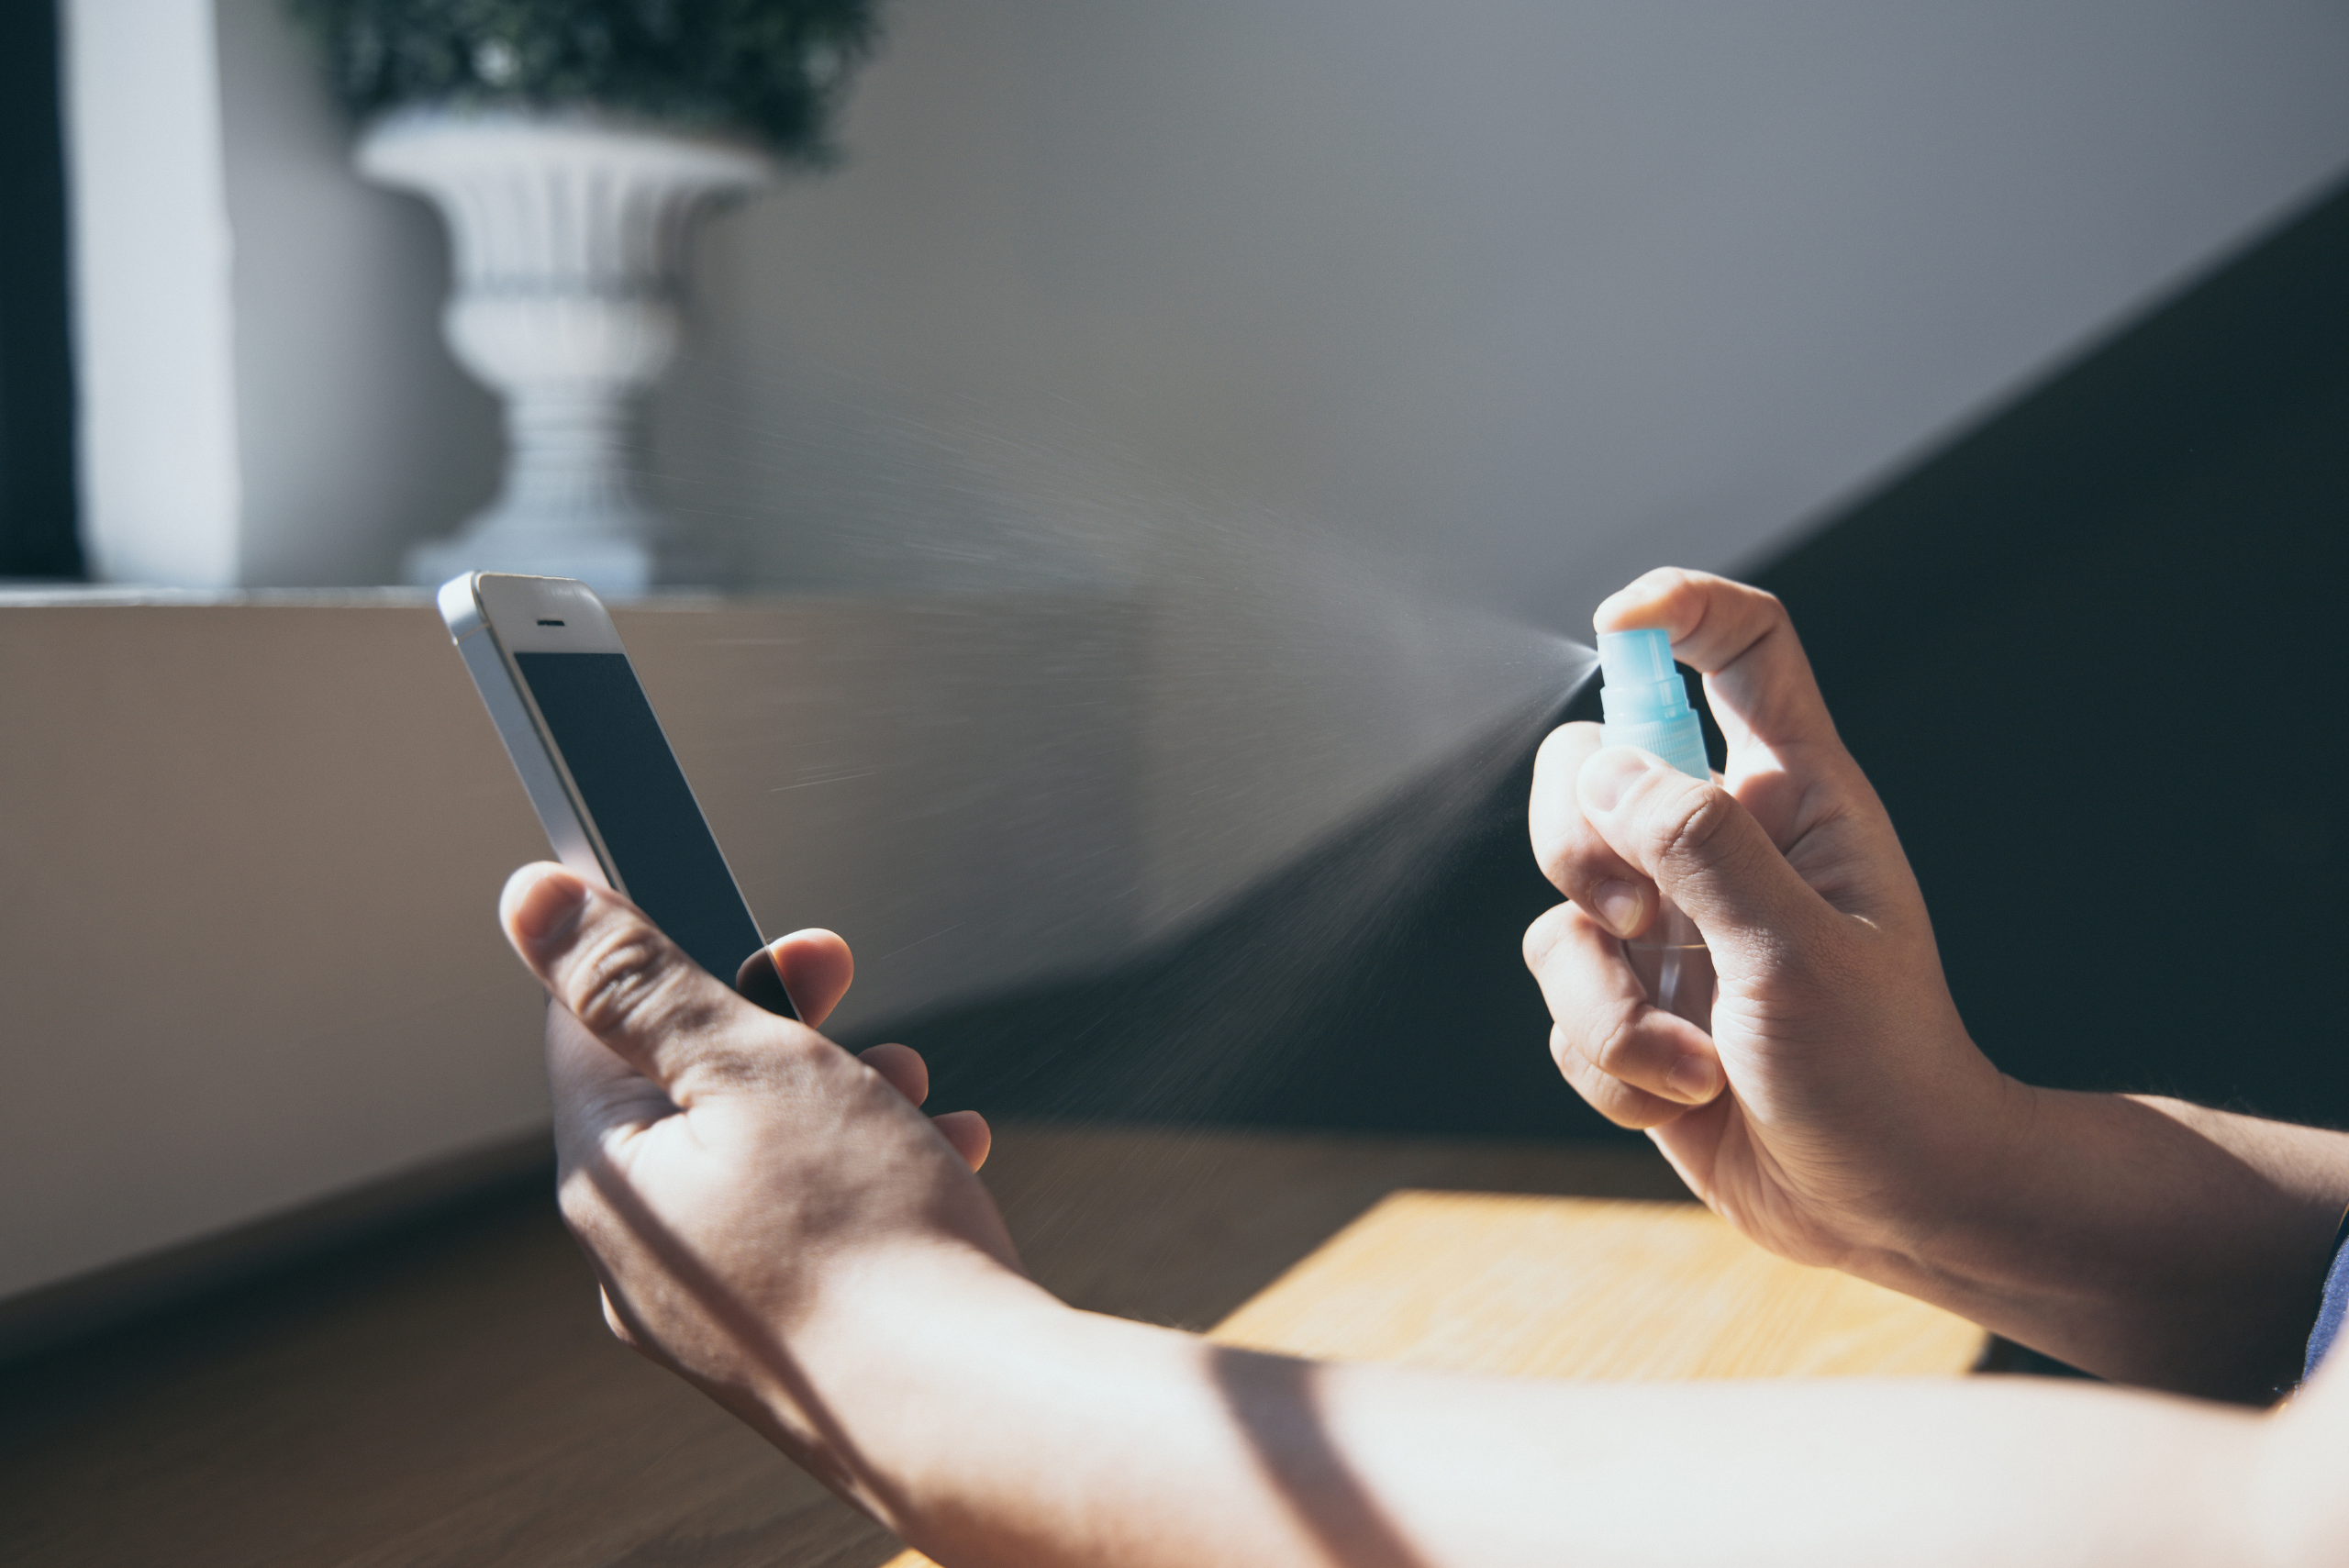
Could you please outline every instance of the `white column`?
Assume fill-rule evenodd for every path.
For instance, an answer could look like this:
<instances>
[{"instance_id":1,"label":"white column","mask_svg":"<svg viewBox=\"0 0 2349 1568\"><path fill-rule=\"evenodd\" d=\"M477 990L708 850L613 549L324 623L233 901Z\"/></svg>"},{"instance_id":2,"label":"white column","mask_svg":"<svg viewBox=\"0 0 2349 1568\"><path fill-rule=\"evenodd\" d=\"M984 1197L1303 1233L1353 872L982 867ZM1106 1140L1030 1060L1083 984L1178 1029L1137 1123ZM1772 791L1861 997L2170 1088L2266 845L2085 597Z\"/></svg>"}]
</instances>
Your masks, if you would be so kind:
<instances>
[{"instance_id":1,"label":"white column","mask_svg":"<svg viewBox=\"0 0 2349 1568\"><path fill-rule=\"evenodd\" d=\"M215 13L211 0L66 0L62 15L83 529L95 575L112 581L224 587L239 581L240 503L231 291L231 243L225 192Z\"/></svg>"}]
</instances>

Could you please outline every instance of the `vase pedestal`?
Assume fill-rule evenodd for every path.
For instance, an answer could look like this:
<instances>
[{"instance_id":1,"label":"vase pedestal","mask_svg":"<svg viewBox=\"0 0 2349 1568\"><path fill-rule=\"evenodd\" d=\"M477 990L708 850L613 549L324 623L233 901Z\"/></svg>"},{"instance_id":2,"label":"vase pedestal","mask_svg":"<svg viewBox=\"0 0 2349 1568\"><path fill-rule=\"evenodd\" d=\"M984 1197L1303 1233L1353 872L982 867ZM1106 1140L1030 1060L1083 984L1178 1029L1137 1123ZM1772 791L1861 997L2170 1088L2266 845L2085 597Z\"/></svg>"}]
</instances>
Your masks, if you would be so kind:
<instances>
[{"instance_id":1,"label":"vase pedestal","mask_svg":"<svg viewBox=\"0 0 2349 1568\"><path fill-rule=\"evenodd\" d=\"M357 163L372 180L429 195L451 228L458 284L442 320L454 356L504 398L508 452L499 496L452 537L418 544L406 560L409 581L429 586L469 569L576 577L612 594L718 581L717 562L645 496L637 475L647 466L640 423L643 397L674 357L679 340L685 238L696 215L717 201L765 185L775 172L768 158L734 143L579 114L406 109L378 122L361 139Z\"/></svg>"}]
</instances>

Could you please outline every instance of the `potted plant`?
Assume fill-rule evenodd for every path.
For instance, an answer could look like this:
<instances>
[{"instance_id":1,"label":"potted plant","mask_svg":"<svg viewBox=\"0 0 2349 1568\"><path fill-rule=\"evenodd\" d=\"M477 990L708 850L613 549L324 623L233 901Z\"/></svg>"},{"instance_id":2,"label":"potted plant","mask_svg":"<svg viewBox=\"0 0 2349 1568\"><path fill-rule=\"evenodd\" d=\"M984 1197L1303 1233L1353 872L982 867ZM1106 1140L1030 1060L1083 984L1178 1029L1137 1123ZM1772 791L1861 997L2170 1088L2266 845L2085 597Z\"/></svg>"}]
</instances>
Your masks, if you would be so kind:
<instances>
[{"instance_id":1,"label":"potted plant","mask_svg":"<svg viewBox=\"0 0 2349 1568\"><path fill-rule=\"evenodd\" d=\"M430 196L451 230L457 283L442 325L457 359L504 396L509 452L499 495L452 539L426 542L409 554L409 579L429 584L471 568L573 576L622 593L704 575L686 541L652 510L634 482L629 459L642 399L678 346L684 238L699 210L771 182L783 164L819 165L830 158L829 124L850 74L877 40L874 0L293 0L326 48L335 95L362 123L356 162L369 179Z\"/></svg>"}]
</instances>

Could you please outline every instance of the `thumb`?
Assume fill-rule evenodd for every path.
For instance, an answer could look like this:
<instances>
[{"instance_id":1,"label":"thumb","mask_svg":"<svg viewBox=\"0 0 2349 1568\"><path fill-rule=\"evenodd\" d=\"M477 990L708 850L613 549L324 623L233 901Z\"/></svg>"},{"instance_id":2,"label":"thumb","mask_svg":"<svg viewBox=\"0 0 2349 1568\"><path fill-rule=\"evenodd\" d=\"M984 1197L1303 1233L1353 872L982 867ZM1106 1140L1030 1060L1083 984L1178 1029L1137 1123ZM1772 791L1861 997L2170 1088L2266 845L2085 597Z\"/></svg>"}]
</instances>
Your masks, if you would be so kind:
<instances>
[{"instance_id":1,"label":"thumb","mask_svg":"<svg viewBox=\"0 0 2349 1568\"><path fill-rule=\"evenodd\" d=\"M748 1063L732 1025L746 1019L774 1021L696 964L627 899L554 864L523 866L509 878L500 900L500 920L513 947L554 998L602 1043L662 1088L682 1107L697 1089L740 1077Z\"/></svg>"},{"instance_id":2,"label":"thumb","mask_svg":"<svg viewBox=\"0 0 2349 1568\"><path fill-rule=\"evenodd\" d=\"M1742 955L1759 963L1766 951L1782 953L1791 941L1798 943L1833 913L1793 868L1746 808L1717 781L1692 778L1643 751L1615 745L1591 754L1575 781L1578 801L1587 820L1615 851L1649 877L1693 919L1717 954Z\"/></svg>"}]
</instances>

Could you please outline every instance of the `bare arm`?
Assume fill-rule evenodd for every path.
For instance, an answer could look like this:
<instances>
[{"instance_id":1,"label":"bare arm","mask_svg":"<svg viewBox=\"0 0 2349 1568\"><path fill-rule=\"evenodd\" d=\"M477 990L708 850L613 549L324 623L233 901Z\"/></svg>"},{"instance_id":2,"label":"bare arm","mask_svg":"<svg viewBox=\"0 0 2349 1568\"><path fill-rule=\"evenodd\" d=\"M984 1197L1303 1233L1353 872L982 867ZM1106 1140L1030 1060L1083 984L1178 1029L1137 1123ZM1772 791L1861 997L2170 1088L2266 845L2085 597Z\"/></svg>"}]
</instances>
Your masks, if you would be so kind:
<instances>
[{"instance_id":1,"label":"bare arm","mask_svg":"<svg viewBox=\"0 0 2349 1568\"><path fill-rule=\"evenodd\" d=\"M2260 1404L2298 1382L2332 1241L2349 1195L2349 1137L2154 1098L2032 1089L2009 1083L2007 1118L1964 1207L1954 1206L1908 1250L1868 1259L1860 1272L2116 1381Z\"/></svg>"},{"instance_id":2,"label":"bare arm","mask_svg":"<svg viewBox=\"0 0 2349 1568\"><path fill-rule=\"evenodd\" d=\"M1731 746L1725 778L1700 784L1628 749L1601 750L1597 725L1566 726L1544 742L1531 806L1535 852L1569 899L1528 931L1527 953L1557 1019L1553 1049L1568 1081L1614 1120L1646 1129L1699 1195L1764 1245L1798 1261L1837 1266L1940 1304L2091 1372L2151 1386L2261 1403L2296 1377L2332 1232L2349 1201L2349 1137L2151 1100L2036 1090L2000 1075L1967 1034L1944 984L1923 902L1883 807L1836 734L1785 611L1767 595L1700 573L1653 573L1600 607L1601 628L1664 627L1679 658L1701 670ZM1649 1006L1616 943L1653 919L1660 888L1689 913L1709 939L1721 982L1709 1032ZM2016 923L2027 931L2034 906L2029 867L2017 867ZM2013 787L2035 787L2023 758Z\"/></svg>"},{"instance_id":3,"label":"bare arm","mask_svg":"<svg viewBox=\"0 0 2349 1568\"><path fill-rule=\"evenodd\" d=\"M1260 1356L1065 1307L1026 1280L973 1168L986 1148L976 1118L924 1119L920 1060L899 1047L852 1058L807 1028L757 1010L696 969L626 903L549 865L517 873L505 902L508 935L554 995L548 1029L564 1211L598 1272L616 1331L717 1398L829 1484L942 1562L956 1565L1476 1568L1521 1563L2077 1564L2299 1566L2349 1552L2337 1462L2349 1449L2349 1373L2332 1377L2279 1417L2109 1388L2025 1382L1623 1386L1503 1382ZM836 938L805 932L778 945L778 964L805 1012L818 1020L846 984L847 953Z\"/></svg>"},{"instance_id":4,"label":"bare arm","mask_svg":"<svg viewBox=\"0 0 2349 1568\"><path fill-rule=\"evenodd\" d=\"M1623 1385L1509 1383L1257 1357L1113 1320L1012 1312L997 1322L975 1316L900 1371L899 1409L918 1410L873 1448L918 1457L900 1530L947 1564L1352 1564L1392 1568L1630 1563L1950 1564L2279 1564L2323 1560L2313 1511L2326 1485L2288 1497L2281 1516L2261 1517L2281 1490L2268 1455L2278 1445L2322 1440L2241 1411L2163 1397L2021 1379L1968 1383Z\"/></svg>"}]
</instances>

